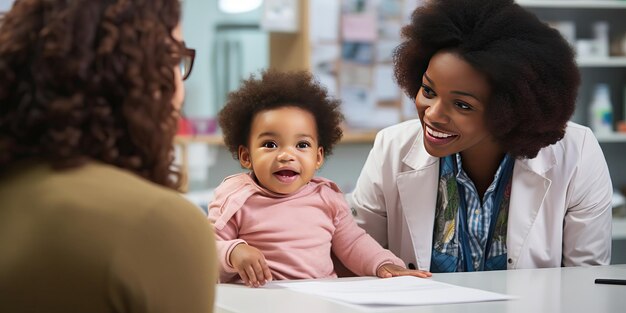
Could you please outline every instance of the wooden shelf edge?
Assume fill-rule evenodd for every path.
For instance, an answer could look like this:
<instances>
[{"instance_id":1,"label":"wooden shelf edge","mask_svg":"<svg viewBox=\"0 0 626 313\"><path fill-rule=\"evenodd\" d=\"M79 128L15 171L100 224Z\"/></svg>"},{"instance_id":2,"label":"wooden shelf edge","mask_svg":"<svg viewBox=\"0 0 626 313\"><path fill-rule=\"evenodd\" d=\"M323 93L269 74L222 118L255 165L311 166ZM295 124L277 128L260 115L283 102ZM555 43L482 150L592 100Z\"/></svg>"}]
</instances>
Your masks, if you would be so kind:
<instances>
[{"instance_id":1,"label":"wooden shelf edge","mask_svg":"<svg viewBox=\"0 0 626 313\"><path fill-rule=\"evenodd\" d=\"M176 135L174 143L180 145L186 145L192 143L202 143L210 145L224 145L223 139L221 135L215 135ZM377 133L377 131L365 131L361 132L352 131L348 132L345 132L339 144L362 144L373 143L374 140Z\"/></svg>"},{"instance_id":2,"label":"wooden shelf edge","mask_svg":"<svg viewBox=\"0 0 626 313\"><path fill-rule=\"evenodd\" d=\"M175 144L184 145L192 143L203 143L211 145L224 145L223 139L221 135L177 135L175 138ZM365 131L361 132L355 131L346 131L344 134L339 144L362 144L373 143L376 135L378 131ZM613 133L606 135L596 135L599 142L626 142L626 133Z\"/></svg>"},{"instance_id":3,"label":"wooden shelf edge","mask_svg":"<svg viewBox=\"0 0 626 313\"><path fill-rule=\"evenodd\" d=\"M361 132L353 131L345 131L340 143L345 144L369 143L373 143L375 138L378 131L365 131Z\"/></svg>"},{"instance_id":4,"label":"wooden shelf edge","mask_svg":"<svg viewBox=\"0 0 626 313\"><path fill-rule=\"evenodd\" d=\"M174 139L175 144L179 144L184 145L192 143L203 143L211 145L224 145L223 139L221 135L176 135L175 140Z\"/></svg>"}]
</instances>

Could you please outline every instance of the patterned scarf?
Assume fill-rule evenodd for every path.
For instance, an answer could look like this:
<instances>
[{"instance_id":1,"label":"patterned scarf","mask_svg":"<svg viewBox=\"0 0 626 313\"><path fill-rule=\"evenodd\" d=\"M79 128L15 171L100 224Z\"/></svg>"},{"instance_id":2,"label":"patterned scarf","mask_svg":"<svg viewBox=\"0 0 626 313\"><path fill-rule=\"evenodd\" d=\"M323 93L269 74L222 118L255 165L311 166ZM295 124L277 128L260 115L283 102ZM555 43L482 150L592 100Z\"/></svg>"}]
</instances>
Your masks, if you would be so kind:
<instances>
[{"instance_id":1,"label":"patterned scarf","mask_svg":"<svg viewBox=\"0 0 626 313\"><path fill-rule=\"evenodd\" d=\"M430 272L455 272L463 269L461 262L460 249L457 229L459 220L458 216L460 201L453 159L454 155L440 159L440 174L434 226L433 246ZM508 180L500 205L492 240L490 251L484 266L484 270L495 270L506 269L506 244L508 213L510 199L512 178ZM499 184L504 183L500 180Z\"/></svg>"}]
</instances>

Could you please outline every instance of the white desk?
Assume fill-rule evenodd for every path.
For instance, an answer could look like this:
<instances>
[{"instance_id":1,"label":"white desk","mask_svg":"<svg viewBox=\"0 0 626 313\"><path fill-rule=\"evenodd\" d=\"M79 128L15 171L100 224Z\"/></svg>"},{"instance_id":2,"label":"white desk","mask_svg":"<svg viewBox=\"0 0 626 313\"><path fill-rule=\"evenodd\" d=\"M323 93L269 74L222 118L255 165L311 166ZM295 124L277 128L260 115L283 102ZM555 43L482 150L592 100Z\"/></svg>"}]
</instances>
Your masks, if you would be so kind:
<instances>
[{"instance_id":1,"label":"white desk","mask_svg":"<svg viewBox=\"0 0 626 313\"><path fill-rule=\"evenodd\" d=\"M238 285L220 284L217 289L216 312L220 313L245 312L261 313L265 312L278 313L284 312L295 313L313 313L336 312L340 313L359 312L460 312L464 313L517 312L524 313L547 312L587 313L626 312L626 286L594 284L594 278L615 278L626 279L626 264L600 267L563 268L444 274L434 274L432 279L447 283L517 296L517 300L428 306L399 307L391 309L363 309L304 294L282 289L254 289Z\"/></svg>"}]
</instances>

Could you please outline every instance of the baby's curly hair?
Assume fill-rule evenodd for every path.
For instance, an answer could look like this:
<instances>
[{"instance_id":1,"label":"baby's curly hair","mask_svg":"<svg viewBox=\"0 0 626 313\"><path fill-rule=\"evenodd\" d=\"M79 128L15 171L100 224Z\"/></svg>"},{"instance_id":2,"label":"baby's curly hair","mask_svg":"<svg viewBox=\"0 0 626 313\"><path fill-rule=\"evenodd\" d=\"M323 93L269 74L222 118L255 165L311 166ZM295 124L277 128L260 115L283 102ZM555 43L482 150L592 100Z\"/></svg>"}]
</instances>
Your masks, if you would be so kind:
<instances>
[{"instance_id":1,"label":"baby's curly hair","mask_svg":"<svg viewBox=\"0 0 626 313\"><path fill-rule=\"evenodd\" d=\"M222 130L225 143L234 158L238 160L238 146L249 146L249 135L253 118L260 111L290 106L298 107L312 113L316 121L319 145L324 148L324 156L331 155L333 146L341 139L343 133L340 125L344 118L340 110L340 101L328 96L327 90L316 81L309 72L304 71L284 72L273 70L268 70L261 73L261 78L257 80L254 74L244 81L239 89L229 94L225 107L219 112L219 124Z\"/></svg>"},{"instance_id":2,"label":"baby's curly hair","mask_svg":"<svg viewBox=\"0 0 626 313\"><path fill-rule=\"evenodd\" d=\"M13 9L5 16L0 28L0 174L16 162L25 159L36 159L49 162L56 169L80 166L90 159L96 160L129 170L155 183L175 189L180 186L180 175L173 167L173 140L176 130L178 113L172 103L175 87L174 67L179 63L182 44L172 37L172 32L179 23L180 9L179 0L22 0L16 2Z\"/></svg>"},{"instance_id":3,"label":"baby's curly hair","mask_svg":"<svg viewBox=\"0 0 626 313\"><path fill-rule=\"evenodd\" d=\"M402 29L403 42L394 50L394 68L396 80L408 96L414 99L420 87L420 83L432 56L442 49L453 51L479 71L488 76L493 92L485 114L488 128L505 150L515 157L534 158L540 149L556 142L564 136L566 124L574 111L580 76L573 51L557 30L550 28L535 16L510 0L431 0L413 12L410 24Z\"/></svg>"}]
</instances>

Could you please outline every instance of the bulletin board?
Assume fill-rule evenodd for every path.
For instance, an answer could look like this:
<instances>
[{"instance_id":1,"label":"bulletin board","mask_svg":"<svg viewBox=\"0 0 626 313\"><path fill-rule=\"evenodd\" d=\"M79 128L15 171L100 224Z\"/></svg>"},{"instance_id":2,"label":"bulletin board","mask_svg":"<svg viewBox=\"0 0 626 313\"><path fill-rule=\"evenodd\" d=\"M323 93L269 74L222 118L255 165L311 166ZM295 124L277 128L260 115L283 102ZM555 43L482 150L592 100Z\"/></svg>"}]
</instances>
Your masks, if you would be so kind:
<instances>
[{"instance_id":1,"label":"bulletin board","mask_svg":"<svg viewBox=\"0 0 626 313\"><path fill-rule=\"evenodd\" d=\"M310 0L310 28L311 64L312 72L321 83L326 86L332 95L341 99L343 112L346 118L347 126L351 129L362 130L380 129L417 116L412 99L408 99L394 81L392 57L393 51L401 41L400 34L402 26L408 23L410 14L421 1L411 0Z\"/></svg>"}]
</instances>

